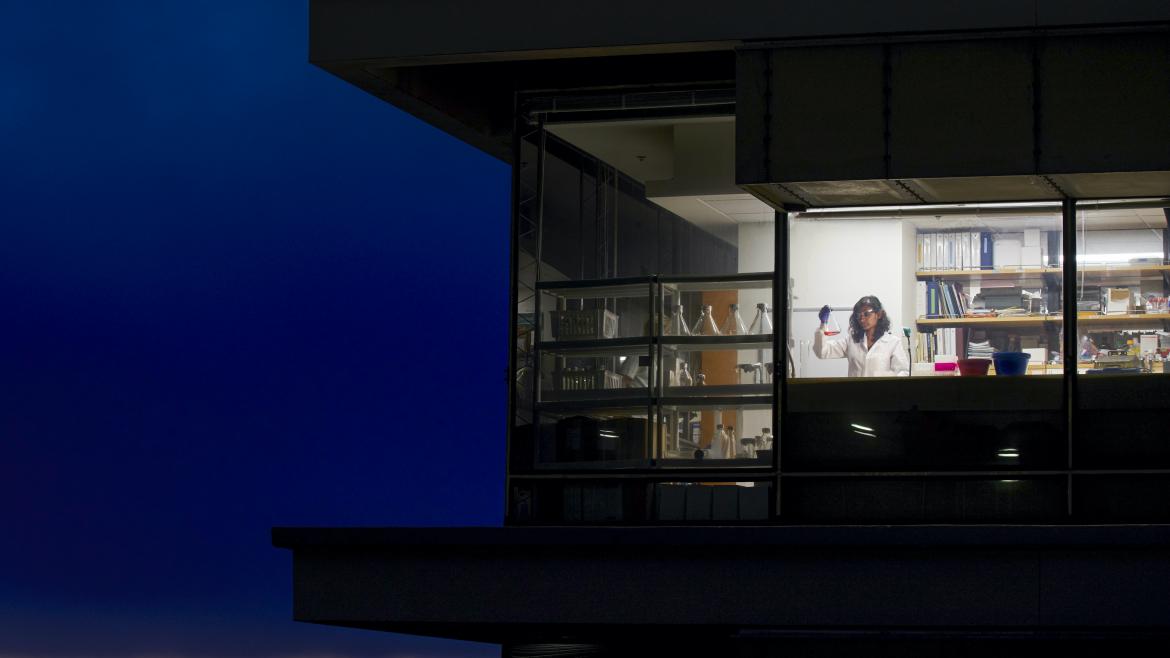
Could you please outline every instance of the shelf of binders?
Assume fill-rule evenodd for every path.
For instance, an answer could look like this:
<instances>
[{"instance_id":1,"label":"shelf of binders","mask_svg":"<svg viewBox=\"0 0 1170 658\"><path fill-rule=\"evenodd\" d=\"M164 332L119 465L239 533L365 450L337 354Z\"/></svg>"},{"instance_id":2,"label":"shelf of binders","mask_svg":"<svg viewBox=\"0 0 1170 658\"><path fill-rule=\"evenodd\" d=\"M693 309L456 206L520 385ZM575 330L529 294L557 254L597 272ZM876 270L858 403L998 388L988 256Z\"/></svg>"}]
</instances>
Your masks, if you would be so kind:
<instances>
[{"instance_id":1,"label":"shelf of binders","mask_svg":"<svg viewBox=\"0 0 1170 658\"><path fill-rule=\"evenodd\" d=\"M916 278L920 280L943 279L958 279L976 282L984 280L1015 280L1031 276L1039 276L1047 274L1060 274L1061 268L1057 267L1036 267L1026 268L1020 267L1018 268L1001 268L984 270L976 269L922 270L916 271Z\"/></svg>"},{"instance_id":2,"label":"shelf of binders","mask_svg":"<svg viewBox=\"0 0 1170 658\"><path fill-rule=\"evenodd\" d=\"M1060 275L1063 269L1059 267L1012 267L983 270L973 269L918 270L915 277L920 280L941 279L959 279L972 281L989 280L1014 280L1023 277L1051 274ZM1096 278L1106 279L1118 276L1141 277L1155 277L1170 272L1170 265L1144 264L1146 265L1106 265L1082 266L1077 269L1078 277L1082 274Z\"/></svg>"},{"instance_id":3,"label":"shelf of binders","mask_svg":"<svg viewBox=\"0 0 1170 658\"><path fill-rule=\"evenodd\" d=\"M920 328L965 327L1009 328L1034 327L1063 322L1063 317L1059 315L1048 315L1046 316L1011 316L980 318L964 317L918 318L916 322ZM1145 325L1159 325L1170 321L1170 313L1148 314L1130 314L1098 315L1078 315L1077 321L1079 325L1134 327Z\"/></svg>"},{"instance_id":4,"label":"shelf of binders","mask_svg":"<svg viewBox=\"0 0 1170 658\"><path fill-rule=\"evenodd\" d=\"M1040 327L1048 324L1061 322L1062 318L1058 315L1048 315L1044 316L1015 316L993 317L951 317L931 318L921 317L917 319L916 324L921 328L968 327L1009 328Z\"/></svg>"}]
</instances>

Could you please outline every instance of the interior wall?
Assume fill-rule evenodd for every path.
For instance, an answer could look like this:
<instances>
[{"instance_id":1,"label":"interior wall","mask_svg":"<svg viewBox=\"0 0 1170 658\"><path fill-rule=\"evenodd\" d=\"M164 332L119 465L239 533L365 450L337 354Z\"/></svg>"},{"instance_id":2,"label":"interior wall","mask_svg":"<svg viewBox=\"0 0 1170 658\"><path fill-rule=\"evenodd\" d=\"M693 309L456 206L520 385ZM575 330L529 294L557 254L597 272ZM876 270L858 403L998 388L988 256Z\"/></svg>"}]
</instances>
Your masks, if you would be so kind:
<instances>
[{"instance_id":1,"label":"interior wall","mask_svg":"<svg viewBox=\"0 0 1170 658\"><path fill-rule=\"evenodd\" d=\"M918 332L916 321L918 313L917 304L917 279L915 275L917 268L917 229L910 221L901 221L902 229L902 251L901 266L903 271L902 286L902 312L899 316L900 325L894 326L891 318L892 330L899 331L904 327L910 329L909 344L911 360L913 364L913 346L917 344ZM903 338L904 347L907 341Z\"/></svg>"},{"instance_id":2,"label":"interior wall","mask_svg":"<svg viewBox=\"0 0 1170 658\"><path fill-rule=\"evenodd\" d=\"M817 309L826 304L834 308L851 309L859 298L866 295L877 296L888 314L893 332L912 324L914 317L913 273L914 243L911 236L908 250L904 222L896 219L854 220L834 220L793 221L790 242L790 273L793 289L791 336L794 342L794 356L799 360L798 377L843 377L848 373L845 359L822 360L811 355L811 343L818 324ZM844 332L848 330L849 311L834 311L834 316Z\"/></svg>"}]
</instances>

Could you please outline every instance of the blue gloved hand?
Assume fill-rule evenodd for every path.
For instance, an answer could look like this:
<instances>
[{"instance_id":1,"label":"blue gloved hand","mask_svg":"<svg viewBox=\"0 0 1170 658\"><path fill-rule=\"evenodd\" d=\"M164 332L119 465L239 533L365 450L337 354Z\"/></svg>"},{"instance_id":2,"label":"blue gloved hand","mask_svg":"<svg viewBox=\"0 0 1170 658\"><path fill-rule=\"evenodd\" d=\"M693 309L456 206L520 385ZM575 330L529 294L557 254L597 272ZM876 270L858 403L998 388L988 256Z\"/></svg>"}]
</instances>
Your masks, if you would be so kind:
<instances>
[{"instance_id":1,"label":"blue gloved hand","mask_svg":"<svg viewBox=\"0 0 1170 658\"><path fill-rule=\"evenodd\" d=\"M828 322L831 312L830 308L827 304L820 309L818 316L821 324L825 324Z\"/></svg>"}]
</instances>

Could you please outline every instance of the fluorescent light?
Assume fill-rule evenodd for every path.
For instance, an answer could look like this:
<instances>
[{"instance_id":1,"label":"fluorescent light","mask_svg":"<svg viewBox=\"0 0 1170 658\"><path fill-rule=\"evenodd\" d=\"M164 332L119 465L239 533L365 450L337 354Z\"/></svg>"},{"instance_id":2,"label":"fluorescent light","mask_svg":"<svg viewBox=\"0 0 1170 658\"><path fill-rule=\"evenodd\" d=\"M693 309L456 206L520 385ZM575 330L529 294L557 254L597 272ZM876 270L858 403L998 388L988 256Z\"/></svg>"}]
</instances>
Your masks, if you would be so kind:
<instances>
[{"instance_id":1,"label":"fluorescent light","mask_svg":"<svg viewBox=\"0 0 1170 658\"><path fill-rule=\"evenodd\" d=\"M1019 481L1020 480L1008 479L1003 479L1005 480L1000 480L1000 482L1005 483L1015 483Z\"/></svg>"},{"instance_id":2,"label":"fluorescent light","mask_svg":"<svg viewBox=\"0 0 1170 658\"><path fill-rule=\"evenodd\" d=\"M1006 449L1002 449L997 452L997 456L1003 458L1018 458L1019 456L1018 450L1013 448L1008 448Z\"/></svg>"},{"instance_id":3,"label":"fluorescent light","mask_svg":"<svg viewBox=\"0 0 1170 658\"><path fill-rule=\"evenodd\" d=\"M875 432L872 428L857 424L851 424L851 427L860 430L867 432Z\"/></svg>"},{"instance_id":4,"label":"fluorescent light","mask_svg":"<svg viewBox=\"0 0 1170 658\"><path fill-rule=\"evenodd\" d=\"M1043 202L1008 202L961 204L931 204L909 205L867 206L831 207L810 209L808 212L822 213L827 214L856 212L860 211L869 212L882 212L944 210L958 209L976 211L982 209L1028 208L1057 208L1061 207L1061 202L1041 201Z\"/></svg>"},{"instance_id":5,"label":"fluorescent light","mask_svg":"<svg viewBox=\"0 0 1170 658\"><path fill-rule=\"evenodd\" d=\"M875 434L870 432L866 432L858 430L854 430L854 433L872 438L877 438Z\"/></svg>"}]
</instances>

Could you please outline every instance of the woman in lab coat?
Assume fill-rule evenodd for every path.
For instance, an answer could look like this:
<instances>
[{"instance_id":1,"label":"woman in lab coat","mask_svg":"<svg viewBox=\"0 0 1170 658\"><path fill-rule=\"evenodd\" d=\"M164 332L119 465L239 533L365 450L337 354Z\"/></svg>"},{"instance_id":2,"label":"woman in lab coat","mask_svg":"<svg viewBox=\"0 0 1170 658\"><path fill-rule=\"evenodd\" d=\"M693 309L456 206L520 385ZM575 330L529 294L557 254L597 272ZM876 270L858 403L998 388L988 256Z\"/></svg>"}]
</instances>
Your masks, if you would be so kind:
<instances>
[{"instance_id":1,"label":"woman in lab coat","mask_svg":"<svg viewBox=\"0 0 1170 658\"><path fill-rule=\"evenodd\" d=\"M873 296L863 296L854 306L849 321L849 331L829 336L825 331L830 312L829 306L824 306L819 313L820 324L814 336L813 351L819 358L848 358L848 376L856 377L909 376L910 364L907 349L900 336L890 332L890 321L879 300Z\"/></svg>"}]
</instances>

